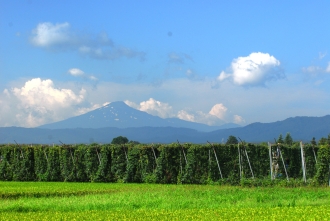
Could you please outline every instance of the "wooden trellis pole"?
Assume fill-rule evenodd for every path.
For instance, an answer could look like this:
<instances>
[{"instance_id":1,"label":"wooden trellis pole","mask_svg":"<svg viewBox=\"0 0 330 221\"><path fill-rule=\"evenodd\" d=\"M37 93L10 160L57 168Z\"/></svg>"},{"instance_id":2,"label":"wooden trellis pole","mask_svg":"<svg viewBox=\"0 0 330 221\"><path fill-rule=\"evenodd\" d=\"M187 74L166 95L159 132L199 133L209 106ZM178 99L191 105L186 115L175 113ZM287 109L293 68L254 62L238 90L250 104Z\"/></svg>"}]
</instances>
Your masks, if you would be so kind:
<instances>
[{"instance_id":1,"label":"wooden trellis pole","mask_svg":"<svg viewBox=\"0 0 330 221\"><path fill-rule=\"evenodd\" d=\"M186 164L187 164L187 160L184 150L183 146L182 146L178 140L177 141L181 148L185 159Z\"/></svg>"},{"instance_id":2,"label":"wooden trellis pole","mask_svg":"<svg viewBox=\"0 0 330 221\"><path fill-rule=\"evenodd\" d=\"M182 160L181 151L180 153L180 166L181 174L183 174Z\"/></svg>"},{"instance_id":3,"label":"wooden trellis pole","mask_svg":"<svg viewBox=\"0 0 330 221\"><path fill-rule=\"evenodd\" d=\"M242 164L241 160L241 156L239 142L238 144L238 151L239 161L240 175L240 180L242 177L243 169L241 164Z\"/></svg>"},{"instance_id":4,"label":"wooden trellis pole","mask_svg":"<svg viewBox=\"0 0 330 221\"><path fill-rule=\"evenodd\" d=\"M156 165L157 165L157 160L156 155L154 149L153 144L152 145L151 144L152 150L154 157Z\"/></svg>"},{"instance_id":5,"label":"wooden trellis pole","mask_svg":"<svg viewBox=\"0 0 330 221\"><path fill-rule=\"evenodd\" d=\"M314 144L312 144L312 149L315 161L317 164L317 159L316 154L314 148Z\"/></svg>"},{"instance_id":6,"label":"wooden trellis pole","mask_svg":"<svg viewBox=\"0 0 330 221\"><path fill-rule=\"evenodd\" d=\"M285 164L283 158L279 145L278 144L277 149L278 151L282 160L283 165L287 179L288 183L289 181L289 179Z\"/></svg>"},{"instance_id":7,"label":"wooden trellis pole","mask_svg":"<svg viewBox=\"0 0 330 221\"><path fill-rule=\"evenodd\" d=\"M271 180L273 180L273 174L272 159L272 154L271 145L269 141L268 143L269 151L270 165L270 170Z\"/></svg>"},{"instance_id":8,"label":"wooden trellis pole","mask_svg":"<svg viewBox=\"0 0 330 221\"><path fill-rule=\"evenodd\" d=\"M96 152L98 157L99 163L99 165L101 165L101 161L98 150L97 151L97 147L95 147Z\"/></svg>"},{"instance_id":9,"label":"wooden trellis pole","mask_svg":"<svg viewBox=\"0 0 330 221\"><path fill-rule=\"evenodd\" d=\"M253 180L254 178L254 176L252 168L250 162L246 149L246 148L242 140L238 137L240 139L243 146L243 148L245 152L245 154L247 158L249 166L252 176Z\"/></svg>"},{"instance_id":10,"label":"wooden trellis pole","mask_svg":"<svg viewBox=\"0 0 330 221\"><path fill-rule=\"evenodd\" d=\"M301 155L302 165L303 175L303 179L306 184L306 168L305 159L303 147L302 140L300 143Z\"/></svg>"},{"instance_id":11,"label":"wooden trellis pole","mask_svg":"<svg viewBox=\"0 0 330 221\"><path fill-rule=\"evenodd\" d=\"M223 178L222 173L220 167L220 166L216 153L215 149L213 145L213 144L208 141L207 142L212 146L216 160L218 167L221 178L222 180Z\"/></svg>"}]
</instances>

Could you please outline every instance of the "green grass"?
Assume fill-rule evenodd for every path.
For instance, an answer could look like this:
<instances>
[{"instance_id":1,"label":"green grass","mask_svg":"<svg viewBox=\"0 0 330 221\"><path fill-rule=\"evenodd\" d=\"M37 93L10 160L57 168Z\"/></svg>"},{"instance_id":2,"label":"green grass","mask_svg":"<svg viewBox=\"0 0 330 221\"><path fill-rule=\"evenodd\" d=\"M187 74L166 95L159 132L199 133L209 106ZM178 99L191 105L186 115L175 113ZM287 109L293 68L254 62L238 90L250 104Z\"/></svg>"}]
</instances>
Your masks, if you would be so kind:
<instances>
[{"instance_id":1,"label":"green grass","mask_svg":"<svg viewBox=\"0 0 330 221\"><path fill-rule=\"evenodd\" d=\"M297 188L272 187L264 188L249 188L209 185L176 185L142 184L94 183L64 183L20 182L0 182L0 220L25 220L32 219L36 220L81 219L99 220L120 219L139 219L144 217L150 219L176 219L180 220L199 219L234 219L241 220L242 217L251 220L263 217L271 220L275 217L290 218L295 215L306 216L306 220L319 216L317 220L330 217L330 188L301 187Z\"/></svg>"}]
</instances>

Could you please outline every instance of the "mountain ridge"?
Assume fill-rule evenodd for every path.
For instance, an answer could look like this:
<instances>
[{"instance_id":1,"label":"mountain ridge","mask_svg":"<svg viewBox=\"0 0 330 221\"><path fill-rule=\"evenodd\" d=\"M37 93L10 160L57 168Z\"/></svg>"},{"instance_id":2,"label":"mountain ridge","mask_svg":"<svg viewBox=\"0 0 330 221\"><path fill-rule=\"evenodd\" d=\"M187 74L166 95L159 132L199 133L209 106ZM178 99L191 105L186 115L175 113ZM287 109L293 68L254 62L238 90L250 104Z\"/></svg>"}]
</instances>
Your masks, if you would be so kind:
<instances>
[{"instance_id":1,"label":"mountain ridge","mask_svg":"<svg viewBox=\"0 0 330 221\"><path fill-rule=\"evenodd\" d=\"M49 144L62 142L67 144L84 143L110 143L114 137L121 136L125 136L130 140L134 140L143 143L170 143L178 141L183 142L198 143L215 142L220 143L225 142L230 135L238 137L247 142L273 142L281 133L284 137L288 131L294 140L308 142L314 137L318 140L322 137L327 137L330 132L330 114L322 117L293 117L271 123L262 123L258 122L250 124L244 127L233 128L216 130L211 132L203 132L193 129L169 127L150 127L128 128L118 128L112 127L93 129L84 128L70 129L54 129L32 128L10 127L4 127L0 128L0 143L14 143L15 140L19 143L28 143Z\"/></svg>"}]
</instances>

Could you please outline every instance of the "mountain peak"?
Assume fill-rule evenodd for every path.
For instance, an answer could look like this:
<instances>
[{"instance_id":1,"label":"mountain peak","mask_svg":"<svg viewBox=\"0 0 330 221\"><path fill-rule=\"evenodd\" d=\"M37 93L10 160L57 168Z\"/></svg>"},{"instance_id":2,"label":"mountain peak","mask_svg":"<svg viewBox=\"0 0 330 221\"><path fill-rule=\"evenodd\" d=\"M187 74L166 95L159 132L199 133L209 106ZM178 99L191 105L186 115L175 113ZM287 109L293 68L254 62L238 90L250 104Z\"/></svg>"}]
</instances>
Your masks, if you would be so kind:
<instances>
[{"instance_id":1,"label":"mountain peak","mask_svg":"<svg viewBox=\"0 0 330 221\"><path fill-rule=\"evenodd\" d=\"M123 101L114 101L116 102L112 102L105 106L122 106L120 107L124 106L127 107L125 106L129 106Z\"/></svg>"},{"instance_id":2,"label":"mountain peak","mask_svg":"<svg viewBox=\"0 0 330 221\"><path fill-rule=\"evenodd\" d=\"M107 108L111 108L117 110L123 110L132 109L136 110L135 109L129 106L123 101L115 101L113 102L112 102L99 108L95 109L96 110L101 110Z\"/></svg>"}]
</instances>

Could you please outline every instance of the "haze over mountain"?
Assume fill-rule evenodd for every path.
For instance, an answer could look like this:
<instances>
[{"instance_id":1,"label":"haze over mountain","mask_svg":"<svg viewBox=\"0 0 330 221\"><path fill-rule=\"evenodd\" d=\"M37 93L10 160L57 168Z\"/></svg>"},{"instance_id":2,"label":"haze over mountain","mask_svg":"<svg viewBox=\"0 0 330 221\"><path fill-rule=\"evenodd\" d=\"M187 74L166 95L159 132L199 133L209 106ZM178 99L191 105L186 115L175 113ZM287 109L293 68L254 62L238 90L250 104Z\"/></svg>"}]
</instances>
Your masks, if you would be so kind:
<instances>
[{"instance_id":1,"label":"haze over mountain","mask_svg":"<svg viewBox=\"0 0 330 221\"><path fill-rule=\"evenodd\" d=\"M149 127L127 128L117 128L111 127L95 129L79 128L73 129L52 129L32 128L10 127L4 127L0 128L0 143L14 143L14 139L19 143L29 143L48 144L55 143L60 144L59 140L67 144L84 143L91 143L95 142L102 143L110 143L114 137L121 136L125 136L130 140L134 140L143 143L171 143L175 141L197 143L216 142L220 143L225 142L227 138L231 135L238 137L247 142L273 142L274 138L278 138L279 134L285 135L288 131L295 141L300 141L308 142L314 137L318 140L322 137L326 137L330 132L330 115L322 117L297 117L289 118L285 120L272 123L254 123L243 127L226 129L222 129L210 132L201 132L193 129L169 127Z\"/></svg>"},{"instance_id":2,"label":"haze over mountain","mask_svg":"<svg viewBox=\"0 0 330 221\"><path fill-rule=\"evenodd\" d=\"M164 119L133 108L121 101L116 101L97 109L81 115L57 122L39 126L39 128L56 129L81 128L95 128L114 127L119 128L142 127L166 127L185 128L194 129L200 131L208 132L220 129L239 127L239 125L231 123L220 126L209 126L205 124L198 123L192 122L187 121L176 118L168 118Z\"/></svg>"}]
</instances>

